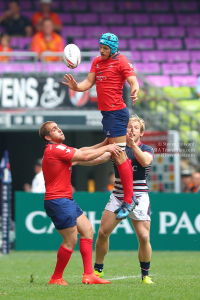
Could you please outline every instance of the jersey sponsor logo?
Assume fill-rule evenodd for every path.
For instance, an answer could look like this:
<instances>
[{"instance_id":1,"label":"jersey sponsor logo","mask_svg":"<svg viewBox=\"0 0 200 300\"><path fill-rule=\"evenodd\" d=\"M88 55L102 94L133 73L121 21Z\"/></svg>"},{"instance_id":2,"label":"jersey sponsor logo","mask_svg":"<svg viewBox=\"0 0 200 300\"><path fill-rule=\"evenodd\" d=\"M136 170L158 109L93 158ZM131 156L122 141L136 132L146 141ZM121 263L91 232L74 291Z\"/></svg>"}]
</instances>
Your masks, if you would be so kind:
<instances>
[{"instance_id":1,"label":"jersey sponsor logo","mask_svg":"<svg viewBox=\"0 0 200 300\"><path fill-rule=\"evenodd\" d=\"M107 77L103 76L96 76L96 79L100 81L107 79Z\"/></svg>"},{"instance_id":2,"label":"jersey sponsor logo","mask_svg":"<svg viewBox=\"0 0 200 300\"><path fill-rule=\"evenodd\" d=\"M56 148L63 150L67 149L66 148L66 147L62 145L58 145Z\"/></svg>"}]
</instances>

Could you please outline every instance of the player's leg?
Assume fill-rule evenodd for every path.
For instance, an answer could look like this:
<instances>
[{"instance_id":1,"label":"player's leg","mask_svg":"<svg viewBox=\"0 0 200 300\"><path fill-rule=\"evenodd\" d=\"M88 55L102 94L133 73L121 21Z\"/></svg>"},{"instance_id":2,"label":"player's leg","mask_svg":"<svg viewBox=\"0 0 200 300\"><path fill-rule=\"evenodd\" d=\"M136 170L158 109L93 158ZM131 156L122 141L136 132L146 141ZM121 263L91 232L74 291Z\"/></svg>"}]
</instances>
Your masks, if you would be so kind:
<instances>
[{"instance_id":1,"label":"player's leg","mask_svg":"<svg viewBox=\"0 0 200 300\"><path fill-rule=\"evenodd\" d=\"M109 143L115 143L125 151L118 157L114 156L112 157L115 164L116 164L123 189L124 193L124 202L125 210L118 213L119 220L120 219L126 218L131 210L134 209L135 205L133 195L133 173L132 168L130 162L126 156L125 150L126 144L126 135L127 127L129 119L129 112L127 107L120 110L114 111L102 112L103 117L102 121L104 132L109 139Z\"/></svg>"},{"instance_id":2,"label":"player's leg","mask_svg":"<svg viewBox=\"0 0 200 300\"><path fill-rule=\"evenodd\" d=\"M56 228L63 238L63 241L58 250L56 266L53 274L50 279L49 284L54 284L67 285L67 284L62 277L64 270L70 259L72 253L77 241L76 213L76 206L73 200L62 198L61 199L47 200L43 203L48 216L50 217Z\"/></svg>"},{"instance_id":3,"label":"player's leg","mask_svg":"<svg viewBox=\"0 0 200 300\"><path fill-rule=\"evenodd\" d=\"M83 277L82 278L82 282L85 284L105 284L110 283L109 281L98 278L94 275L92 264L92 249L93 235L93 231L92 226L88 219L82 212L82 211L78 205L79 204L76 204L77 208L77 229L80 234L80 251L82 258L84 269Z\"/></svg>"},{"instance_id":4,"label":"player's leg","mask_svg":"<svg viewBox=\"0 0 200 300\"><path fill-rule=\"evenodd\" d=\"M107 255L108 249L108 239L110 235L114 229L119 223L120 221L116 219L116 214L113 212L118 208L119 208L122 202L115 198L114 194L111 194L110 199L108 203L105 208L100 225L99 231L98 232L98 236L96 242L96 255L94 267L96 275L103 276L104 260L106 253Z\"/></svg>"},{"instance_id":5,"label":"player's leg","mask_svg":"<svg viewBox=\"0 0 200 300\"><path fill-rule=\"evenodd\" d=\"M140 221L132 220L132 223L135 229L138 238L139 246L138 253L138 257L140 264L141 269L142 279L144 283L152 283L151 279L149 276L150 262L151 260L152 250L150 242L150 221Z\"/></svg>"},{"instance_id":6,"label":"player's leg","mask_svg":"<svg viewBox=\"0 0 200 300\"><path fill-rule=\"evenodd\" d=\"M143 283L153 283L148 275L149 275L150 263L152 251L151 249L150 238L150 206L149 197L147 193L144 193L137 198L139 203L135 210L131 212L129 216L130 216L131 220L136 232L138 240L139 245L138 250L138 256L140 264Z\"/></svg>"}]
</instances>

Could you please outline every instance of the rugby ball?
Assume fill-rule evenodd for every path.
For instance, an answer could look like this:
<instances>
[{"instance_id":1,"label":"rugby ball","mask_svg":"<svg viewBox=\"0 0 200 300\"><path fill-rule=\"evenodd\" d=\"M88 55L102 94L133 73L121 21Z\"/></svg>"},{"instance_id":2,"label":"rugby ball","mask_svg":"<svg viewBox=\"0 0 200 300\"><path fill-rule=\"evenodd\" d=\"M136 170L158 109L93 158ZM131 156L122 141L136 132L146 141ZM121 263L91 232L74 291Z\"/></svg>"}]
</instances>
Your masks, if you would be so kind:
<instances>
[{"instance_id":1,"label":"rugby ball","mask_svg":"<svg viewBox=\"0 0 200 300\"><path fill-rule=\"evenodd\" d=\"M81 53L79 48L74 44L69 44L64 48L63 57L64 62L68 68L73 69L77 67L80 64L81 60Z\"/></svg>"}]
</instances>

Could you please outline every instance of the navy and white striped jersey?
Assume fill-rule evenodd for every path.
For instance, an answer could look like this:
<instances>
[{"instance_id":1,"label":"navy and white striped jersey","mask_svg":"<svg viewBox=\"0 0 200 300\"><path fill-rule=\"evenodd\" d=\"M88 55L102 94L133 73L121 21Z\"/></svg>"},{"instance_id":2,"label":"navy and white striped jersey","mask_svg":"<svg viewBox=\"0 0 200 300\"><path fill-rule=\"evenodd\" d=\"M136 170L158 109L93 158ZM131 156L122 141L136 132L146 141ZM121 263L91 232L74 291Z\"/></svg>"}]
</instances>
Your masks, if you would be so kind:
<instances>
[{"instance_id":1,"label":"navy and white striped jersey","mask_svg":"<svg viewBox=\"0 0 200 300\"><path fill-rule=\"evenodd\" d=\"M127 156L131 162L132 166L133 174L133 188L134 194L135 196L139 196L144 193L148 193L148 188L146 180L151 166L151 163L150 165L146 167L142 167L141 165L136 159L131 147L126 146L126 152ZM124 194L123 195L123 190L120 178L117 167L115 166L114 165L115 173L115 183L113 192L116 198L120 200L123 200ZM143 152L147 152L153 155L154 155L154 153L153 148L140 142L138 146Z\"/></svg>"}]
</instances>

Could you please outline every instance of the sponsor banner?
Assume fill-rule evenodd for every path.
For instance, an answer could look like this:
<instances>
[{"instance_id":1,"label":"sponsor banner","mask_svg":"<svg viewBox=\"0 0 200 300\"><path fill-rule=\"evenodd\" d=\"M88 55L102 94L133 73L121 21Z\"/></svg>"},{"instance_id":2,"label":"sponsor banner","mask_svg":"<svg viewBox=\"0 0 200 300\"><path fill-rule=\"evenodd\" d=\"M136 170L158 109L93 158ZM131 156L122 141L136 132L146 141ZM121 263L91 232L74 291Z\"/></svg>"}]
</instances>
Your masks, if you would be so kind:
<instances>
[{"instance_id":1,"label":"sponsor banner","mask_svg":"<svg viewBox=\"0 0 200 300\"><path fill-rule=\"evenodd\" d=\"M42 109L48 110L57 108L58 109L62 109L63 107L80 108L84 107L97 109L97 103L96 85L90 91L82 92L75 92L70 90L66 85L62 84L62 78L44 77L19 77L15 78L11 77L2 77L0 80L0 110L25 110ZM79 82L83 80L84 78L79 77L75 79Z\"/></svg>"},{"instance_id":2,"label":"sponsor banner","mask_svg":"<svg viewBox=\"0 0 200 300\"><path fill-rule=\"evenodd\" d=\"M151 242L153 250L193 250L200 251L200 203L198 194L176 194L150 193L151 209ZM15 192L15 209L16 233L15 250L57 250L62 240L44 209L44 196L41 194L36 194L20 192ZM98 192L94 193L80 192L75 192L74 198L89 219L94 229L94 242L96 239L97 235L102 213L110 195L108 192ZM110 250L138 250L138 245L137 238L129 218L121 222L115 229L111 235L110 240ZM80 248L77 243L76 249Z\"/></svg>"}]
</instances>

